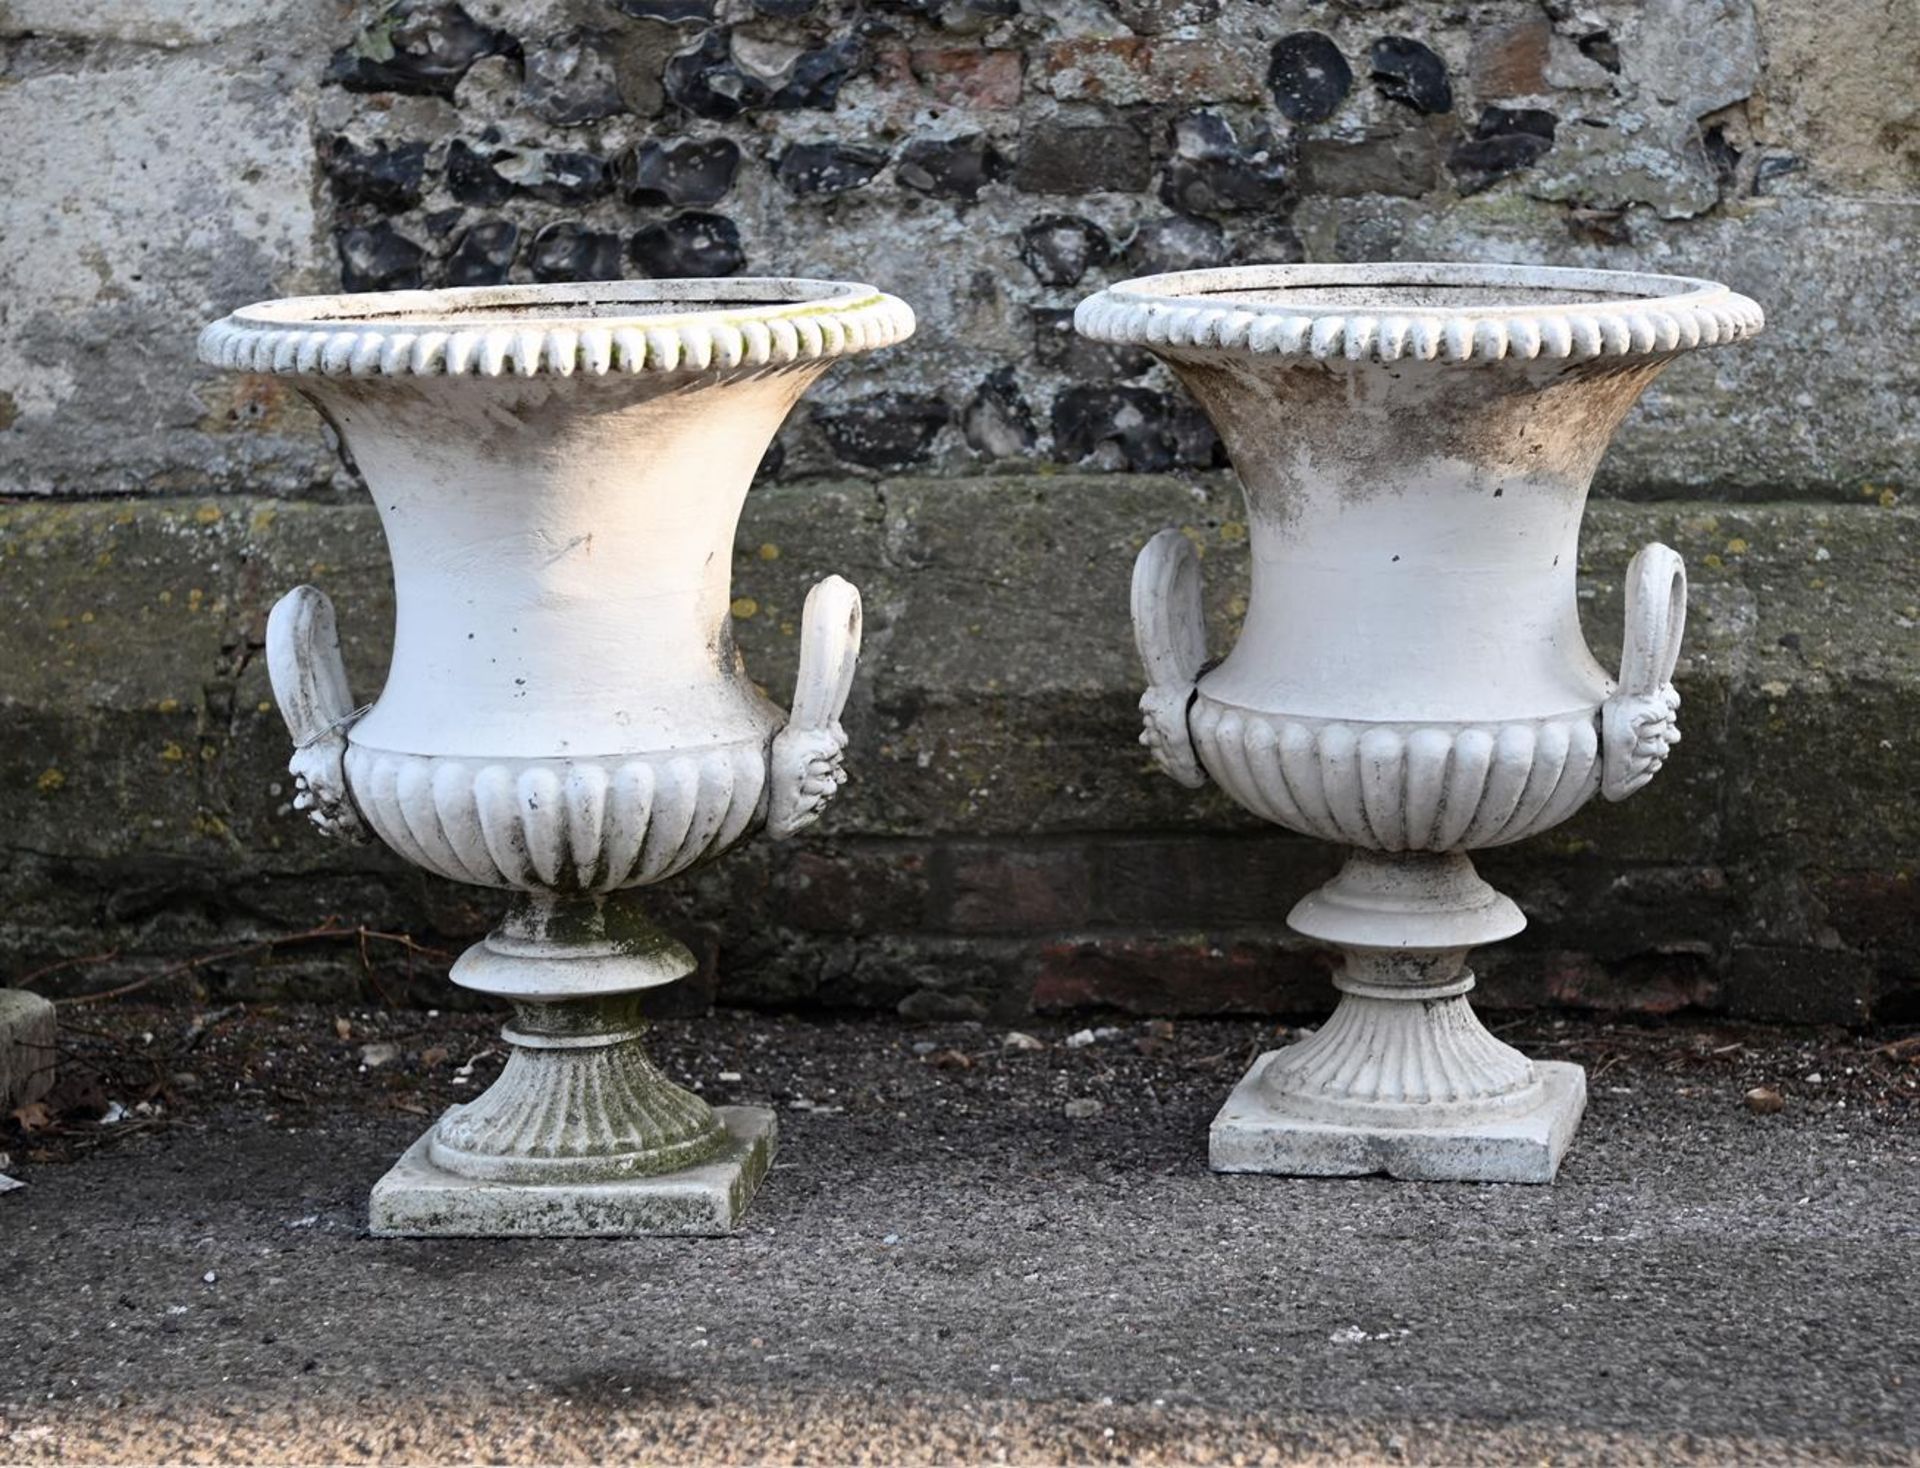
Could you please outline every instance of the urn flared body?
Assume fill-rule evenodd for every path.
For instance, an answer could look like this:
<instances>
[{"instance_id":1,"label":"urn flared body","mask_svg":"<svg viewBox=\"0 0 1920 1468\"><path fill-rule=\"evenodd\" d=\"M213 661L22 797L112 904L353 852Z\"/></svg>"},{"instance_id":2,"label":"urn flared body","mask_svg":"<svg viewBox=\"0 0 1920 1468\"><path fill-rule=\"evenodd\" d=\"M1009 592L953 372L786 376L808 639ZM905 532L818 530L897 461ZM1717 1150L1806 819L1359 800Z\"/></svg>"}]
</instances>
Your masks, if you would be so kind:
<instances>
[{"instance_id":1,"label":"urn flared body","mask_svg":"<svg viewBox=\"0 0 1920 1468\"><path fill-rule=\"evenodd\" d=\"M312 586L290 591L268 621L268 666L293 739L298 803L325 833L350 838L370 833L409 861L446 878L509 892L506 920L453 965L453 981L513 1004L508 1067L485 1094L448 1112L374 1191L373 1228L388 1233L710 1232L732 1226L768 1163L775 1135L771 1112L710 1106L663 1076L645 1056L636 995L694 971L692 954L650 922L634 892L720 854L759 828L786 837L815 818L842 781L843 710L861 637L859 593L831 576L808 593L793 709L783 713L750 680L732 641L730 578L734 534L755 469L787 412L835 358L905 339L913 325L905 305L866 286L796 280L748 279L460 290L286 300L242 309L202 334L202 357L222 367L287 374L339 434L375 501L393 561L397 611L391 665L378 699L363 707L349 694L330 602Z\"/></svg>"},{"instance_id":2,"label":"urn flared body","mask_svg":"<svg viewBox=\"0 0 1920 1468\"><path fill-rule=\"evenodd\" d=\"M1520 910L1476 876L1467 853L1549 830L1598 794L1621 800L1653 779L1679 737L1673 674L1685 625L1685 567L1666 546L1648 545L1627 569L1627 624L1621 668L1610 676L1588 651L1577 613L1578 536L1591 478L1612 434L1648 384L1682 351L1744 339L1763 324L1755 304L1715 284L1676 277L1522 267L1408 264L1264 267L1176 274L1123 283L1081 303L1076 326L1094 339L1144 345L1166 361L1218 427L1246 493L1253 579L1239 639L1223 659L1208 660L1197 552L1177 531L1156 535L1136 562L1132 617L1148 680L1143 738L1168 774L1194 787L1211 780L1263 819L1350 848L1342 873L1291 911L1289 925L1342 951L1339 1008L1313 1038L1261 1058L1213 1124L1211 1156L1218 1169L1549 1182L1585 1106L1578 1066L1534 1063L1488 1033L1470 1010L1467 950L1521 930Z\"/></svg>"}]
</instances>

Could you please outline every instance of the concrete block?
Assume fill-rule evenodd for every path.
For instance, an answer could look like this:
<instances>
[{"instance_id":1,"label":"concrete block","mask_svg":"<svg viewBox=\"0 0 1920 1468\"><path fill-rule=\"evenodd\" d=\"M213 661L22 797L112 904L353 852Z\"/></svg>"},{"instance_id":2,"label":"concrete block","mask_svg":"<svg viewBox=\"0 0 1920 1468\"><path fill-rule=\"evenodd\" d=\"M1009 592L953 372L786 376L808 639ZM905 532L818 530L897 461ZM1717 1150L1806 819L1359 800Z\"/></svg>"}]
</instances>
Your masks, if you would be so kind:
<instances>
[{"instance_id":1,"label":"concrete block","mask_svg":"<svg viewBox=\"0 0 1920 1468\"><path fill-rule=\"evenodd\" d=\"M56 1021L54 1004L39 995L20 990L0 989L0 1116L46 1097L53 1085L56 1055Z\"/></svg>"},{"instance_id":2,"label":"concrete block","mask_svg":"<svg viewBox=\"0 0 1920 1468\"><path fill-rule=\"evenodd\" d=\"M749 1107L716 1107L715 1112L731 1136L733 1144L714 1161L668 1174L589 1184L538 1185L485 1182L458 1176L436 1167L427 1157L430 1132L422 1136L374 1188L370 1206L371 1233L385 1237L713 1236L733 1231L769 1167L777 1144L777 1118L771 1110Z\"/></svg>"},{"instance_id":3,"label":"concrete block","mask_svg":"<svg viewBox=\"0 0 1920 1468\"><path fill-rule=\"evenodd\" d=\"M1335 1123L1289 1113L1284 1103L1270 1099L1260 1081L1267 1065L1280 1051L1264 1054L1238 1085L1210 1126L1210 1164L1214 1171L1322 1176L1360 1176L1378 1174L1409 1180L1551 1184L1585 1108L1585 1072L1580 1066L1561 1062L1535 1062L1545 1093L1540 1105L1520 1115L1494 1115L1482 1121L1422 1122L1418 1128Z\"/></svg>"}]
</instances>

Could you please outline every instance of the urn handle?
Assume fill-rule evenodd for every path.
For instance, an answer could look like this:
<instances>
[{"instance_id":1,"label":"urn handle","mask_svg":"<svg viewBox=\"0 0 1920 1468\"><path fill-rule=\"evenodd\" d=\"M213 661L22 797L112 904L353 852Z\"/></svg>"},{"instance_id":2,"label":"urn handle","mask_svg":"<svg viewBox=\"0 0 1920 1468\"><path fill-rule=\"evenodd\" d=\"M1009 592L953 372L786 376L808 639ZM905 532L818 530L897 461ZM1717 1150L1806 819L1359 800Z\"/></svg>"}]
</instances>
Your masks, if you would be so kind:
<instances>
[{"instance_id":1,"label":"urn handle","mask_svg":"<svg viewBox=\"0 0 1920 1468\"><path fill-rule=\"evenodd\" d=\"M800 662L790 717L772 742L767 830L772 837L783 840L813 822L846 780L843 761L847 737L840 720L852 683L861 642L862 606L859 590L839 576L828 576L809 591L802 614Z\"/></svg>"},{"instance_id":2,"label":"urn handle","mask_svg":"<svg viewBox=\"0 0 1920 1468\"><path fill-rule=\"evenodd\" d=\"M1602 707L1602 796L1611 801L1623 800L1648 783L1662 767L1672 746L1681 740L1676 718L1681 699L1672 682L1684 633L1688 582L1682 557L1666 545L1651 543L1642 548L1628 567L1624 640L1618 686Z\"/></svg>"},{"instance_id":3,"label":"urn handle","mask_svg":"<svg viewBox=\"0 0 1920 1468\"><path fill-rule=\"evenodd\" d=\"M353 704L339 647L335 615L330 599L314 586L301 585L281 597L268 619L266 646L269 675L278 706L296 747L288 766L296 785L295 808L306 811L312 823L328 836L351 840L364 839L365 828L349 792L344 766L348 729L367 709Z\"/></svg>"},{"instance_id":4,"label":"urn handle","mask_svg":"<svg viewBox=\"0 0 1920 1468\"><path fill-rule=\"evenodd\" d=\"M1144 728L1140 737L1164 772L1184 786L1198 789L1207 779L1191 740L1188 717L1199 677L1207 661L1202 574L1198 554L1186 536L1176 529L1165 529L1150 539L1136 560L1131 587L1131 612L1137 647L1150 685L1140 699Z\"/></svg>"}]
</instances>

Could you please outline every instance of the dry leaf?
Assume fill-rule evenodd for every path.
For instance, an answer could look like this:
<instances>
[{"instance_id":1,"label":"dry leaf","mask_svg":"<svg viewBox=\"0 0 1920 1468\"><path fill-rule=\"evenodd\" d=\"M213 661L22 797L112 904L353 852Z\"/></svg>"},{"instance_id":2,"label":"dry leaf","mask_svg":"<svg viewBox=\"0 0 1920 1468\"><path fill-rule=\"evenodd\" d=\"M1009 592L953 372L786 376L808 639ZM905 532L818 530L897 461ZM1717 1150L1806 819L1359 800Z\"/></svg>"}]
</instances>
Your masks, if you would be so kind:
<instances>
[{"instance_id":1,"label":"dry leaf","mask_svg":"<svg viewBox=\"0 0 1920 1468\"><path fill-rule=\"evenodd\" d=\"M47 1129L52 1125L53 1118L47 1107L42 1102L35 1102L14 1110L11 1114L14 1121L26 1132L30 1133Z\"/></svg>"}]
</instances>

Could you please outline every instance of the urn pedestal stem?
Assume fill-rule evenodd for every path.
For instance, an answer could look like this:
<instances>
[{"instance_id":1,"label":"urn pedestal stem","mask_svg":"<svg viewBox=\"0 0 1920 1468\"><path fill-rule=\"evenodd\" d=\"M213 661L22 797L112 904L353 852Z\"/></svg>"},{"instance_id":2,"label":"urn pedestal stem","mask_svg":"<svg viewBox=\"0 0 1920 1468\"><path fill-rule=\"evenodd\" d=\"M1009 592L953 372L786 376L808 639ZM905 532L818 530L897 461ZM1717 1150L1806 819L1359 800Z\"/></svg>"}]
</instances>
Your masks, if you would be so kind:
<instances>
[{"instance_id":1,"label":"urn pedestal stem","mask_svg":"<svg viewBox=\"0 0 1920 1468\"><path fill-rule=\"evenodd\" d=\"M698 968L693 954L646 916L637 893L588 895L517 894L504 921L454 963L453 982L510 1002L513 1014L500 1033L510 1052L502 1072L481 1096L451 1108L373 1189L370 1228L375 1235L723 1232L770 1165L778 1133L773 1113L755 1108L716 1108L667 1077L647 1055L641 995L651 988L686 977Z\"/></svg>"},{"instance_id":2,"label":"urn pedestal stem","mask_svg":"<svg viewBox=\"0 0 1920 1468\"><path fill-rule=\"evenodd\" d=\"M722 1150L727 1137L712 1108L691 1092L669 1081L649 1059L643 1043L646 1027L631 996L520 1003L500 1037L513 1048L503 1072L484 1094L445 1115L429 1137L429 1156L436 1165L465 1177L505 1182L597 1182L659 1174L708 1161Z\"/></svg>"},{"instance_id":3,"label":"urn pedestal stem","mask_svg":"<svg viewBox=\"0 0 1920 1468\"><path fill-rule=\"evenodd\" d=\"M587 1182L651 1175L709 1160L722 1149L726 1135L706 1102L666 1078L645 1054L641 996L646 989L690 975L698 966L690 951L647 919L632 892L570 899L530 894L517 898L504 922L454 964L453 982L511 1001L513 1014L500 1036L512 1048L506 1066L489 1090L445 1115L430 1134L428 1155L435 1164L461 1176L507 1182Z\"/></svg>"},{"instance_id":4,"label":"urn pedestal stem","mask_svg":"<svg viewBox=\"0 0 1920 1468\"><path fill-rule=\"evenodd\" d=\"M1465 853L1378 853L1354 850L1335 879L1301 901L1289 916L1289 927L1341 951L1334 983L1342 996L1332 1016L1308 1040L1262 1055L1212 1124L1209 1159L1216 1170L1331 1175L1385 1174L1407 1178L1551 1182L1585 1107L1585 1077L1577 1065L1532 1061L1488 1032L1468 1001L1475 977L1465 962L1470 948L1512 936L1526 926L1519 908L1480 879Z\"/></svg>"}]
</instances>

